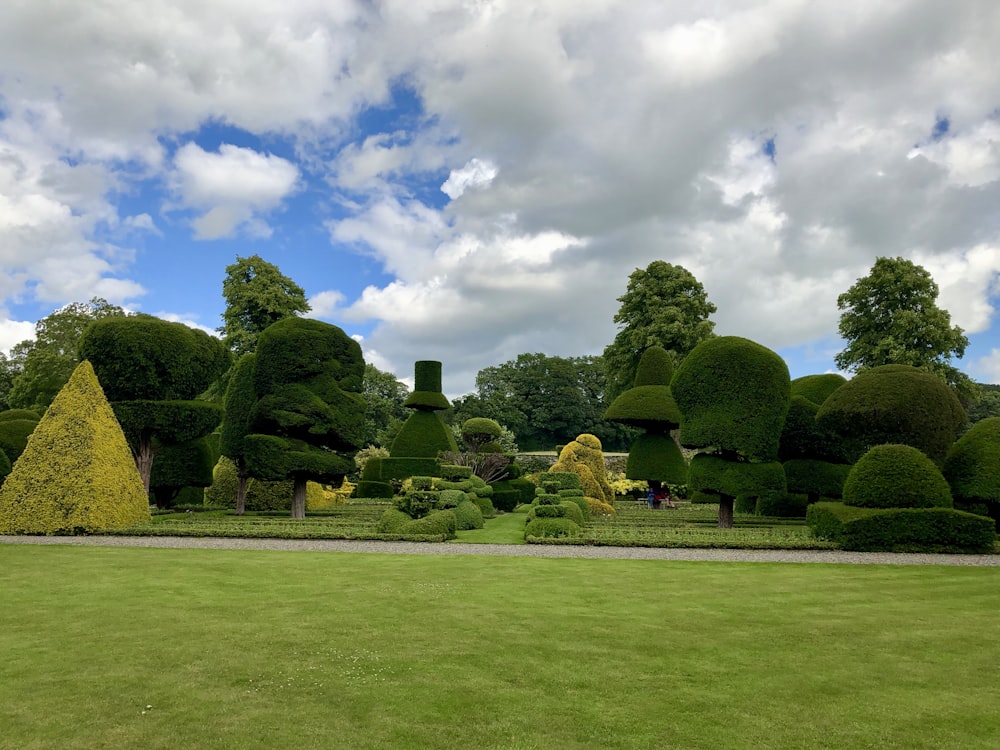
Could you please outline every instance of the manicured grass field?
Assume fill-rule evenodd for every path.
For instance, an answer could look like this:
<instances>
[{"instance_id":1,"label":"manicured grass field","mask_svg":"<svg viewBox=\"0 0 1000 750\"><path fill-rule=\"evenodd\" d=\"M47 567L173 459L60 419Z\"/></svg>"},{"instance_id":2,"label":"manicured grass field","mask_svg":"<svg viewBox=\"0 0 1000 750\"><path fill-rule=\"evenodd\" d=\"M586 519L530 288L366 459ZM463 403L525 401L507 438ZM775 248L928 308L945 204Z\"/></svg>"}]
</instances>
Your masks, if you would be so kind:
<instances>
[{"instance_id":1,"label":"manicured grass field","mask_svg":"<svg viewBox=\"0 0 1000 750\"><path fill-rule=\"evenodd\" d=\"M0 545L0 747L7 748L503 748L899 748L928 750L994 748L1000 735L997 618L1000 595L995 568L699 563L612 560L64 547Z\"/></svg>"}]
</instances>

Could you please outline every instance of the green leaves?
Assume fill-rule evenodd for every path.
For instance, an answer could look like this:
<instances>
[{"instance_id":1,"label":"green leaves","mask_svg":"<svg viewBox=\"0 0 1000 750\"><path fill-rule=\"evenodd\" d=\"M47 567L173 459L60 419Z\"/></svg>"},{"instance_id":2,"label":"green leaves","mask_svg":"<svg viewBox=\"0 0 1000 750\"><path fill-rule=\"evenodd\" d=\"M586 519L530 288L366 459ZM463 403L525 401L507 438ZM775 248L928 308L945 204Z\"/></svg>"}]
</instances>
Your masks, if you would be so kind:
<instances>
[{"instance_id":1,"label":"green leaves","mask_svg":"<svg viewBox=\"0 0 1000 750\"><path fill-rule=\"evenodd\" d=\"M218 329L228 347L238 354L250 353L256 349L258 336L270 325L285 318L308 312L311 308L301 287L280 272L277 266L267 262L256 254L246 258L237 257L237 262L226 267L226 277L223 282L223 295L226 301L226 309L223 315L224 325Z\"/></svg>"}]
</instances>

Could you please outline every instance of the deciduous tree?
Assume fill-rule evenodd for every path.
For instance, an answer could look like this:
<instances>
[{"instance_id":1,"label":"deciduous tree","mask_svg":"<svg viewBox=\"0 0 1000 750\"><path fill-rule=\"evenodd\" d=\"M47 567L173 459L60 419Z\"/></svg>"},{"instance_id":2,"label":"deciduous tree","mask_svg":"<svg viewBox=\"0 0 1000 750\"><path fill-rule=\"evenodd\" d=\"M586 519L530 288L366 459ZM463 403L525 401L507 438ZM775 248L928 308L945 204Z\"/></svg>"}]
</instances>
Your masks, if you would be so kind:
<instances>
[{"instance_id":1,"label":"deciduous tree","mask_svg":"<svg viewBox=\"0 0 1000 750\"><path fill-rule=\"evenodd\" d=\"M632 386L642 353L651 346L661 346L670 353L675 368L686 355L702 341L713 335L714 323L707 318L718 310L709 300L702 285L685 267L655 260L645 269L636 269L629 277L626 293L617 300L622 303L613 321L621 328L612 343L605 348L603 358L608 378L608 394L613 399Z\"/></svg>"},{"instance_id":2,"label":"deciduous tree","mask_svg":"<svg viewBox=\"0 0 1000 750\"><path fill-rule=\"evenodd\" d=\"M838 307L841 311L839 333L846 343L845 348L835 356L835 362L841 369L855 371L891 364L909 365L937 373L956 389L962 401L974 400L978 392L975 385L967 376L952 365L952 358L962 358L969 341L960 327L952 325L949 313L937 306L938 286L926 269L904 258L878 257L867 276L858 279L852 287L838 297Z\"/></svg>"},{"instance_id":3,"label":"deciduous tree","mask_svg":"<svg viewBox=\"0 0 1000 750\"><path fill-rule=\"evenodd\" d=\"M223 294L227 306L222 316L224 323L218 330L231 350L238 354L253 352L262 331L272 324L285 318L305 313L311 309L302 287L281 273L277 266L266 261L256 254L246 258L237 256L237 262L226 267L226 276L223 282Z\"/></svg>"}]
</instances>

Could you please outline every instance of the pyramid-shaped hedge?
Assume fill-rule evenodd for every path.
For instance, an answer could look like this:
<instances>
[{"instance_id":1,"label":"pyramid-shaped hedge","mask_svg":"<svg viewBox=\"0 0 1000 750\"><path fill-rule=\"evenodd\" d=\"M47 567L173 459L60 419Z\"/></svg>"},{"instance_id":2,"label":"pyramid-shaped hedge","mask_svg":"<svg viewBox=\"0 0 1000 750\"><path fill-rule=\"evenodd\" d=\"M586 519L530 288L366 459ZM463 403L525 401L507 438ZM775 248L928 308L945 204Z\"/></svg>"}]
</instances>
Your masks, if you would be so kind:
<instances>
[{"instance_id":1,"label":"pyramid-shaped hedge","mask_svg":"<svg viewBox=\"0 0 1000 750\"><path fill-rule=\"evenodd\" d=\"M122 431L89 362L84 360L76 369L36 427L26 447L0 490L0 533L31 534L59 534L101 531L120 528L149 519L148 498Z\"/></svg>"}]
</instances>

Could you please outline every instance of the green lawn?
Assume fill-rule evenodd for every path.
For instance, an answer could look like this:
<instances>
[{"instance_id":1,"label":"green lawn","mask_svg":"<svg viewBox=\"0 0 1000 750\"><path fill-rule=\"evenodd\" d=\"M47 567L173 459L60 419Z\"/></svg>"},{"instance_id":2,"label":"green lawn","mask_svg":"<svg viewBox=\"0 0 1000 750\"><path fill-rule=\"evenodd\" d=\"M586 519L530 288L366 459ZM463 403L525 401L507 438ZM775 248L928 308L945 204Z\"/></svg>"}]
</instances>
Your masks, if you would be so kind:
<instances>
[{"instance_id":1,"label":"green lawn","mask_svg":"<svg viewBox=\"0 0 1000 750\"><path fill-rule=\"evenodd\" d=\"M1000 734L997 616L1000 595L995 568L695 563L613 560L61 547L0 545L0 748L35 748L530 748L896 748L912 750L995 748Z\"/></svg>"},{"instance_id":2,"label":"green lawn","mask_svg":"<svg viewBox=\"0 0 1000 750\"><path fill-rule=\"evenodd\" d=\"M457 532L457 539L452 541L464 543L525 544L524 535L526 515L521 513L506 513L498 514L495 518L485 520L483 529L466 530Z\"/></svg>"}]
</instances>

